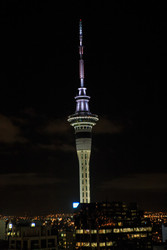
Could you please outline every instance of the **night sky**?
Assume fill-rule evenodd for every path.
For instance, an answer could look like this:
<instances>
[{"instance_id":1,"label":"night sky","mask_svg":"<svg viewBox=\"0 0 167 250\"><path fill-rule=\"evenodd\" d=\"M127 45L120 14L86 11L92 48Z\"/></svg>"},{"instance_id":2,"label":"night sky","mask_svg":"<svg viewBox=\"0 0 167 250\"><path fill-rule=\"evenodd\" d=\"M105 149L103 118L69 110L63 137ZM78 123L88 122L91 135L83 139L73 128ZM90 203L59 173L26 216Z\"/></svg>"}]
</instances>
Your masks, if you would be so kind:
<instances>
[{"instance_id":1,"label":"night sky","mask_svg":"<svg viewBox=\"0 0 167 250\"><path fill-rule=\"evenodd\" d=\"M116 201L137 202L140 208L152 211L167 210L167 185L166 152L166 95L165 91L166 79L167 44L167 21L164 6L157 2L149 4L132 1L132 3L113 1L10 1L2 0L0 10L1 35L0 58L1 63L0 74L0 214L15 215L40 215L44 214L71 211L73 201L79 200L79 194L78 161L75 146L74 131L67 121L67 117L75 112L75 98L79 84L78 61L79 59L78 50L79 42L78 33L79 18L83 19L83 35L85 70L85 83L90 100L90 111L99 116L99 122L93 130L93 142L91 158L91 201Z\"/></svg>"}]
</instances>

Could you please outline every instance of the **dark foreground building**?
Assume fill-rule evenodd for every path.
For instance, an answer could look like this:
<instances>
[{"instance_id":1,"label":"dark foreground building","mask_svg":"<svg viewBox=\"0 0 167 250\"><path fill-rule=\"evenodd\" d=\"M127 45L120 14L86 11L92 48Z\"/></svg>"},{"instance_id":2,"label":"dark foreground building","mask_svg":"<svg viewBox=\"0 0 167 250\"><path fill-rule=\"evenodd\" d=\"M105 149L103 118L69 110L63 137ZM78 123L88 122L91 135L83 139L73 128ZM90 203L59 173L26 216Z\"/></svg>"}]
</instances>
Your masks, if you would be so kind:
<instances>
[{"instance_id":1,"label":"dark foreground building","mask_svg":"<svg viewBox=\"0 0 167 250\"><path fill-rule=\"evenodd\" d=\"M76 249L104 249L123 250L148 249L152 249L152 228L150 222L143 217L143 213L137 209L137 207L135 203L127 205L126 203L120 202L105 202L101 203L80 204L76 210L74 216L76 231Z\"/></svg>"},{"instance_id":2,"label":"dark foreground building","mask_svg":"<svg viewBox=\"0 0 167 250\"><path fill-rule=\"evenodd\" d=\"M58 250L57 237L57 231L55 230L50 226L42 226L42 223L39 221L35 222L31 222L27 220L25 221L20 221L16 223L9 223L8 226L9 247L9 250L13 249L14 250L20 250L18 249L25 250L35 249L48 250Z\"/></svg>"}]
</instances>

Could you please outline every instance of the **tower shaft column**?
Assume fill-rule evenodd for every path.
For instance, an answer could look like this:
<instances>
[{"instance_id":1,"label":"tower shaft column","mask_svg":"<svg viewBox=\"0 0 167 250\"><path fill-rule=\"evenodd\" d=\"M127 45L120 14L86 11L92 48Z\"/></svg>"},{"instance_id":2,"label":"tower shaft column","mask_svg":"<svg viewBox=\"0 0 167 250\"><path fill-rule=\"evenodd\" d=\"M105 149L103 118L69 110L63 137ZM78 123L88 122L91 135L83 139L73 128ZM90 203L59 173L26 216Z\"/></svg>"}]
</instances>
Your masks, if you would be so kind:
<instances>
[{"instance_id":1,"label":"tower shaft column","mask_svg":"<svg viewBox=\"0 0 167 250\"><path fill-rule=\"evenodd\" d=\"M79 171L80 193L80 203L90 203L90 181L89 170L90 152L92 151L88 150L77 150L77 152L79 163Z\"/></svg>"}]
</instances>

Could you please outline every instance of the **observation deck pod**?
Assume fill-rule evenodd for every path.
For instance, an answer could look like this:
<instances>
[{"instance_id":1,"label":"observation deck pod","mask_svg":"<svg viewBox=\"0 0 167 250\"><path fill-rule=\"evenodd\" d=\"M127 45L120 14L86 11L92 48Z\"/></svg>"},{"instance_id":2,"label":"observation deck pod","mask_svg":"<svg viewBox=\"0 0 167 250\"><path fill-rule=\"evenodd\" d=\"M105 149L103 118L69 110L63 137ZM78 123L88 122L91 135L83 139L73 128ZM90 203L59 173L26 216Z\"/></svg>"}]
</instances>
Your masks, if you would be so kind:
<instances>
[{"instance_id":1,"label":"observation deck pod","mask_svg":"<svg viewBox=\"0 0 167 250\"><path fill-rule=\"evenodd\" d=\"M91 128L96 125L96 123L99 119L97 115L85 112L79 112L77 113L76 113L72 115L68 116L68 121L72 127L73 125L74 129L75 127L82 126L82 127L85 126L91 127Z\"/></svg>"}]
</instances>

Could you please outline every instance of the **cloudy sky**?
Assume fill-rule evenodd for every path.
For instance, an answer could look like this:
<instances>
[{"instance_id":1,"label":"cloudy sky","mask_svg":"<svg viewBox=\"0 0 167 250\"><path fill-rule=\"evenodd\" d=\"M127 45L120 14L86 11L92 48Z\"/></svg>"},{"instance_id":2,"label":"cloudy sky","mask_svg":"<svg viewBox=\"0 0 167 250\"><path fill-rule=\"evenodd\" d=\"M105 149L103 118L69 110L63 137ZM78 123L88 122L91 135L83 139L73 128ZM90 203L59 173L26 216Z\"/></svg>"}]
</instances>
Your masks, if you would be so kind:
<instances>
[{"instance_id":1,"label":"cloudy sky","mask_svg":"<svg viewBox=\"0 0 167 250\"><path fill-rule=\"evenodd\" d=\"M142 209L155 210L167 210L167 172L165 163L166 159L166 118L165 101L166 63L167 55L166 42L167 23L162 5L143 5L136 2L129 4L115 1L109 5L103 1L71 1L67 4L64 0L60 4L43 1L5 1L1 2L1 19L0 116L0 195L1 199L0 214L46 214L52 212L71 211L72 202L79 199L78 164L75 148L74 132L67 121L67 117L75 111L75 96L79 87L78 70L78 26L79 18L83 19L85 74L85 83L88 93L91 97L90 104L91 112L99 115L99 121L93 131L93 143L91 159L91 193L92 201L113 200L136 201Z\"/></svg>"}]
</instances>

